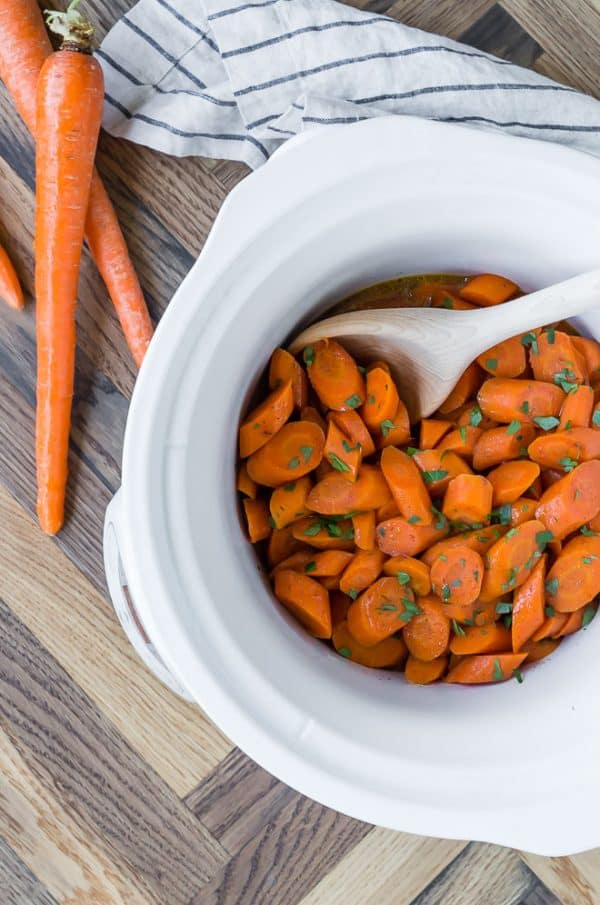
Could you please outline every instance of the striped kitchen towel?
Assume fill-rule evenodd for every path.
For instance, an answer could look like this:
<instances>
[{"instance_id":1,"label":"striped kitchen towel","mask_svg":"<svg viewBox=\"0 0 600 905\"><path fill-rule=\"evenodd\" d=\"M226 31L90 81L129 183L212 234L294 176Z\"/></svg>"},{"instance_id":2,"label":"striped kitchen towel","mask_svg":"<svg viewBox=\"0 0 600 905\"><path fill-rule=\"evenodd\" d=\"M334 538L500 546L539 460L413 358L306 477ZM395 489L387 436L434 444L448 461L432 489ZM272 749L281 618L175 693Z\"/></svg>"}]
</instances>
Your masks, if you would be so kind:
<instances>
[{"instance_id":1,"label":"striped kitchen towel","mask_svg":"<svg viewBox=\"0 0 600 905\"><path fill-rule=\"evenodd\" d=\"M109 32L98 53L106 79L105 128L112 133L175 155L194 155L241 160L256 168L287 138L316 125L355 122L369 117L393 114L407 114L561 142L600 156L600 102L524 68L445 38L411 28L383 15L376 15L330 0L140 0Z\"/></svg>"}]
</instances>

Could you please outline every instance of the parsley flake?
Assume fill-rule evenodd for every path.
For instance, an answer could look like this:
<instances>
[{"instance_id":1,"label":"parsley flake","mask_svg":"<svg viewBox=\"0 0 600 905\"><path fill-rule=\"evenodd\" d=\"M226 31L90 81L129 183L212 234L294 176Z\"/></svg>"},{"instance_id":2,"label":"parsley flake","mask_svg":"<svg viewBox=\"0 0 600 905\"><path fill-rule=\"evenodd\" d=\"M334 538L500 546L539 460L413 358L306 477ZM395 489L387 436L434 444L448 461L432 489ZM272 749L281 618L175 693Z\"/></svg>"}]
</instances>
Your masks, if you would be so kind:
<instances>
[{"instance_id":1,"label":"parsley flake","mask_svg":"<svg viewBox=\"0 0 600 905\"><path fill-rule=\"evenodd\" d=\"M600 427L600 409L596 409L593 413L592 418L592 424L597 427Z\"/></svg>"},{"instance_id":2,"label":"parsley flake","mask_svg":"<svg viewBox=\"0 0 600 905\"><path fill-rule=\"evenodd\" d=\"M437 469L429 471L424 471L422 474L424 481L428 484L434 482L441 481L449 475L449 471L442 469Z\"/></svg>"},{"instance_id":3,"label":"parsley flake","mask_svg":"<svg viewBox=\"0 0 600 905\"><path fill-rule=\"evenodd\" d=\"M452 619L452 628L455 635L462 637L466 637L466 633L463 627L458 623L456 619Z\"/></svg>"},{"instance_id":4,"label":"parsley flake","mask_svg":"<svg viewBox=\"0 0 600 905\"><path fill-rule=\"evenodd\" d=\"M288 463L288 468L290 469L294 469L299 467L300 465L300 458L298 457L293 457Z\"/></svg>"},{"instance_id":5,"label":"parsley flake","mask_svg":"<svg viewBox=\"0 0 600 905\"><path fill-rule=\"evenodd\" d=\"M585 536L589 537L593 537L598 536L597 533L590 529L589 526L585 525L580 528L580 533Z\"/></svg>"},{"instance_id":6,"label":"parsley flake","mask_svg":"<svg viewBox=\"0 0 600 905\"><path fill-rule=\"evenodd\" d=\"M590 556L586 556L582 557L582 563L587 566L591 565L594 560L598 559L599 558L595 555L588 555Z\"/></svg>"},{"instance_id":7,"label":"parsley flake","mask_svg":"<svg viewBox=\"0 0 600 905\"><path fill-rule=\"evenodd\" d=\"M362 400L358 394L354 394L346 399L344 404L348 406L350 409L354 409L358 407L362 404Z\"/></svg>"},{"instance_id":8,"label":"parsley flake","mask_svg":"<svg viewBox=\"0 0 600 905\"><path fill-rule=\"evenodd\" d=\"M497 369L498 364L498 360L495 358L488 358L485 363L485 368L489 370L494 371Z\"/></svg>"},{"instance_id":9,"label":"parsley flake","mask_svg":"<svg viewBox=\"0 0 600 905\"><path fill-rule=\"evenodd\" d=\"M351 652L349 648L347 647L340 647L337 651L340 655L346 658L351 658Z\"/></svg>"},{"instance_id":10,"label":"parsley flake","mask_svg":"<svg viewBox=\"0 0 600 905\"><path fill-rule=\"evenodd\" d=\"M419 449L411 446L408 446L406 450L406 454L410 457L412 457L420 451Z\"/></svg>"},{"instance_id":11,"label":"parsley flake","mask_svg":"<svg viewBox=\"0 0 600 905\"><path fill-rule=\"evenodd\" d=\"M546 605L544 609L544 614L545 612L546 617L551 618L555 616L556 614L555 608L551 605Z\"/></svg>"},{"instance_id":12,"label":"parsley flake","mask_svg":"<svg viewBox=\"0 0 600 905\"><path fill-rule=\"evenodd\" d=\"M523 679L522 673L520 669L518 668L514 668L516 669L513 669L512 673L514 677L519 684L522 684L524 680Z\"/></svg>"},{"instance_id":13,"label":"parsley flake","mask_svg":"<svg viewBox=\"0 0 600 905\"><path fill-rule=\"evenodd\" d=\"M532 331L523 335L521 339L521 343L525 348L529 347L534 355L537 355L539 351L537 339L536 335Z\"/></svg>"},{"instance_id":14,"label":"parsley flake","mask_svg":"<svg viewBox=\"0 0 600 905\"><path fill-rule=\"evenodd\" d=\"M467 443L467 428L465 425L461 425L459 429L459 434L462 442L465 446Z\"/></svg>"},{"instance_id":15,"label":"parsley flake","mask_svg":"<svg viewBox=\"0 0 600 905\"><path fill-rule=\"evenodd\" d=\"M415 515L411 515L413 516L410 516L408 520L407 520L409 524L416 524L421 520L419 516Z\"/></svg>"},{"instance_id":16,"label":"parsley flake","mask_svg":"<svg viewBox=\"0 0 600 905\"><path fill-rule=\"evenodd\" d=\"M351 470L349 466L341 459L334 453L328 453L328 459L332 467L336 470L340 472L350 472Z\"/></svg>"},{"instance_id":17,"label":"parsley flake","mask_svg":"<svg viewBox=\"0 0 600 905\"><path fill-rule=\"evenodd\" d=\"M520 407L522 412L525 414L528 414L530 409L529 408L529 403L526 399Z\"/></svg>"},{"instance_id":18,"label":"parsley flake","mask_svg":"<svg viewBox=\"0 0 600 905\"><path fill-rule=\"evenodd\" d=\"M548 344L552 346L555 342L555 334L556 332L554 328L546 328L545 332L546 332Z\"/></svg>"},{"instance_id":19,"label":"parsley flake","mask_svg":"<svg viewBox=\"0 0 600 905\"><path fill-rule=\"evenodd\" d=\"M382 421L380 426L381 428L382 435L385 439L388 436L389 432L395 429L396 425L390 419L386 419Z\"/></svg>"},{"instance_id":20,"label":"parsley flake","mask_svg":"<svg viewBox=\"0 0 600 905\"><path fill-rule=\"evenodd\" d=\"M303 359L307 367L311 367L314 361L315 354L312 346L307 346L304 350L303 355Z\"/></svg>"},{"instance_id":21,"label":"parsley flake","mask_svg":"<svg viewBox=\"0 0 600 905\"><path fill-rule=\"evenodd\" d=\"M543 548L555 538L552 532L548 530L543 530L545 531L538 532L535 537L536 543L539 547Z\"/></svg>"},{"instance_id":22,"label":"parsley flake","mask_svg":"<svg viewBox=\"0 0 600 905\"><path fill-rule=\"evenodd\" d=\"M296 486L296 482L290 482L292 483L284 484L283 488L285 492L292 492L295 490Z\"/></svg>"},{"instance_id":23,"label":"parsley flake","mask_svg":"<svg viewBox=\"0 0 600 905\"><path fill-rule=\"evenodd\" d=\"M502 681L504 678L503 672L498 657L494 657L493 681Z\"/></svg>"},{"instance_id":24,"label":"parsley flake","mask_svg":"<svg viewBox=\"0 0 600 905\"><path fill-rule=\"evenodd\" d=\"M411 578L408 572L400 571L396 573L396 577L400 585L405 585L409 583Z\"/></svg>"},{"instance_id":25,"label":"parsley flake","mask_svg":"<svg viewBox=\"0 0 600 905\"><path fill-rule=\"evenodd\" d=\"M348 592L348 596L350 596L353 601L357 599L359 592L351 587Z\"/></svg>"},{"instance_id":26,"label":"parsley flake","mask_svg":"<svg viewBox=\"0 0 600 905\"><path fill-rule=\"evenodd\" d=\"M469 417L470 425L473 427L477 427L481 423L483 419L483 415L481 410L479 406L475 406L471 411Z\"/></svg>"},{"instance_id":27,"label":"parsley flake","mask_svg":"<svg viewBox=\"0 0 600 905\"><path fill-rule=\"evenodd\" d=\"M563 468L565 472L569 473L570 472L577 467L578 463L575 459L568 457L562 457L557 463Z\"/></svg>"},{"instance_id":28,"label":"parsley flake","mask_svg":"<svg viewBox=\"0 0 600 905\"><path fill-rule=\"evenodd\" d=\"M314 571L317 567L317 565L315 561L311 561L306 564L304 568L304 572L307 573Z\"/></svg>"},{"instance_id":29,"label":"parsley flake","mask_svg":"<svg viewBox=\"0 0 600 905\"><path fill-rule=\"evenodd\" d=\"M534 423L539 426L542 430L547 431L551 430L559 426L560 422L559 419L553 416L538 416L533 418Z\"/></svg>"},{"instance_id":30,"label":"parsley flake","mask_svg":"<svg viewBox=\"0 0 600 905\"><path fill-rule=\"evenodd\" d=\"M492 510L491 516L492 522L496 522L503 525L510 524L511 518L511 504L505 504Z\"/></svg>"},{"instance_id":31,"label":"parsley flake","mask_svg":"<svg viewBox=\"0 0 600 905\"><path fill-rule=\"evenodd\" d=\"M521 423L517 420L512 420L506 429L506 433L510 435L516 434L521 428Z\"/></svg>"},{"instance_id":32,"label":"parsley flake","mask_svg":"<svg viewBox=\"0 0 600 905\"><path fill-rule=\"evenodd\" d=\"M546 582L546 592L551 596L555 596L559 588L559 581L556 577Z\"/></svg>"},{"instance_id":33,"label":"parsley flake","mask_svg":"<svg viewBox=\"0 0 600 905\"><path fill-rule=\"evenodd\" d=\"M596 614L596 607L592 605L588 605L585 609L583 615L582 624L582 628L585 629L590 623L594 618Z\"/></svg>"},{"instance_id":34,"label":"parsley flake","mask_svg":"<svg viewBox=\"0 0 600 905\"><path fill-rule=\"evenodd\" d=\"M506 601L502 601L496 604L495 610L498 615L504 615L512 613L513 605L511 602Z\"/></svg>"}]
</instances>

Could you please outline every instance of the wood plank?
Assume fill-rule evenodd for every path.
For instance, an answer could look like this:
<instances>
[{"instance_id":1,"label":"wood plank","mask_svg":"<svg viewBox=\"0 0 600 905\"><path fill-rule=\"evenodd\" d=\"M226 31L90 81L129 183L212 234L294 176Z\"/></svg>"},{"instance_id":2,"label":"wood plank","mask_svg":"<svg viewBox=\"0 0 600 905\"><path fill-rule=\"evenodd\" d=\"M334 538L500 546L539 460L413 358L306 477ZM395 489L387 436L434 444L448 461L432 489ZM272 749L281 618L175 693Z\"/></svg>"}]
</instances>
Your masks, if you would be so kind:
<instances>
[{"instance_id":1,"label":"wood plank","mask_svg":"<svg viewBox=\"0 0 600 905\"><path fill-rule=\"evenodd\" d=\"M600 98L600 85L590 86L588 78L581 80L581 74L572 72L568 58L555 52L544 52L537 58L533 67L537 72L562 84L569 85L578 89L583 92L593 94L595 97Z\"/></svg>"},{"instance_id":2,"label":"wood plank","mask_svg":"<svg viewBox=\"0 0 600 905\"><path fill-rule=\"evenodd\" d=\"M3 892L4 905L58 905L57 901L40 882L25 864L2 838L0 838L0 888ZM2 807L2 802L0 798L0 810Z\"/></svg>"},{"instance_id":3,"label":"wood plank","mask_svg":"<svg viewBox=\"0 0 600 905\"><path fill-rule=\"evenodd\" d=\"M301 900L301 905L381 905L387 903L398 905L408 905L449 864L455 859L466 846L466 842L433 839L396 832L381 828L374 828Z\"/></svg>"},{"instance_id":4,"label":"wood plank","mask_svg":"<svg viewBox=\"0 0 600 905\"><path fill-rule=\"evenodd\" d=\"M435 33L439 33L457 40L462 40L463 33L482 17L493 6L493 0L461 0L460 4L452 0L438 0L434 2L424 3L420 0L397 0L389 9L387 14L401 21L405 24Z\"/></svg>"},{"instance_id":5,"label":"wood plank","mask_svg":"<svg viewBox=\"0 0 600 905\"><path fill-rule=\"evenodd\" d=\"M538 878L552 891L563 905L596 905L600 900L600 848L570 857L548 858L521 852L521 857Z\"/></svg>"},{"instance_id":6,"label":"wood plank","mask_svg":"<svg viewBox=\"0 0 600 905\"><path fill-rule=\"evenodd\" d=\"M487 13L464 32L461 37L462 41L481 50L511 61L516 64L527 67L531 67L542 53L542 49L535 39L530 36L515 19L498 4L494 4Z\"/></svg>"},{"instance_id":7,"label":"wood plank","mask_svg":"<svg viewBox=\"0 0 600 905\"><path fill-rule=\"evenodd\" d=\"M186 905L194 894L216 874L229 857L220 845L150 767L143 762L106 718L0 599L0 619L4 627L0 637L0 711L22 753L46 776L45 783L54 783L69 806L85 824L101 835L132 868L160 901L167 901L172 905Z\"/></svg>"},{"instance_id":8,"label":"wood plank","mask_svg":"<svg viewBox=\"0 0 600 905\"><path fill-rule=\"evenodd\" d=\"M562 905L561 901L546 887L541 883L537 883L522 901L519 905Z\"/></svg>"},{"instance_id":9,"label":"wood plank","mask_svg":"<svg viewBox=\"0 0 600 905\"><path fill-rule=\"evenodd\" d=\"M111 608L52 541L41 533L35 523L4 490L0 488L0 523L11 526L11 530L0 534L0 594L12 611L29 629L138 753L181 798L226 757L233 746L197 707L182 701L155 678L138 657L122 630Z\"/></svg>"}]
</instances>

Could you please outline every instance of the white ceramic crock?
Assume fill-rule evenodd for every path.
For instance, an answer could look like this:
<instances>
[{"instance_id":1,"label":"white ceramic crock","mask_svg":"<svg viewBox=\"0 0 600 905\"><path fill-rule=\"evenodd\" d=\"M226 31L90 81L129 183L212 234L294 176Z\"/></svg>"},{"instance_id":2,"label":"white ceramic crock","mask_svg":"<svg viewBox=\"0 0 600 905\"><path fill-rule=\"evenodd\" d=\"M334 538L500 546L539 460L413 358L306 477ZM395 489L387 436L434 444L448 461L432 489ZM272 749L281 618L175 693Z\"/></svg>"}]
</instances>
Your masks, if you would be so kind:
<instances>
[{"instance_id":1,"label":"white ceramic crock","mask_svg":"<svg viewBox=\"0 0 600 905\"><path fill-rule=\"evenodd\" d=\"M199 703L230 738L268 771L312 798L362 820L413 833L496 842L545 854L568 854L600 844L600 619L564 644L555 656L527 671L525 682L478 688L409 686L400 674L375 672L350 664L304 633L274 600L240 527L234 484L236 428L248 394L272 352L303 321L355 289L400 273L489 270L505 273L529 290L600 265L600 161L560 147L408 118L385 118L351 126L324 129L290 143L259 171L240 183L225 203L203 252L173 299L147 355L134 393L126 432L122 488L107 512L105 544L108 585L126 629L147 663L173 688ZM600 334L600 314L586 317L584 331Z\"/></svg>"}]
</instances>

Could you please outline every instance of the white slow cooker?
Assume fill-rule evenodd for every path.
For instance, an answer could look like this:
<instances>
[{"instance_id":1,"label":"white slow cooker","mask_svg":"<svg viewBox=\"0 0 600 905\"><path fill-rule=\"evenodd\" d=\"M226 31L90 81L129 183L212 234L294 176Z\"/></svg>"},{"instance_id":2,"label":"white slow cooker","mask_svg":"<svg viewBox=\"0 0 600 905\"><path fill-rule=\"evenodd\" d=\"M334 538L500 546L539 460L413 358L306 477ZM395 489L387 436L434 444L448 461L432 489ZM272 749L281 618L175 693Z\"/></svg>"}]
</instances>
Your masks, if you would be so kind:
<instances>
[{"instance_id":1,"label":"white slow cooker","mask_svg":"<svg viewBox=\"0 0 600 905\"><path fill-rule=\"evenodd\" d=\"M129 636L143 659L170 687L197 703L235 743L267 770L302 793L355 818L412 833L489 841L548 855L572 853L600 844L600 620L564 643L554 656L527 670L523 686L513 682L491 687L410 687L400 674L372 671L350 663L307 635L274 600L240 525L234 483L237 424L246 399L274 349L306 321L355 289L401 273L497 271L531 290L600 265L600 161L560 146L398 116L316 131L294 140L230 193L200 257L174 297L150 347L135 389L126 430L122 487L107 511L105 535L106 570L113 602ZM600 310L579 321L583 331L600 336Z\"/></svg>"}]
</instances>

